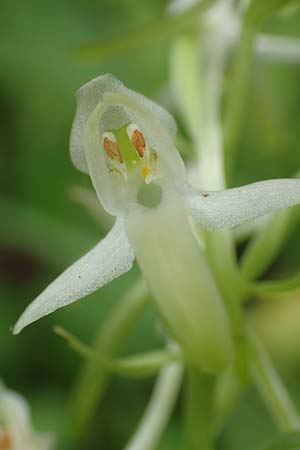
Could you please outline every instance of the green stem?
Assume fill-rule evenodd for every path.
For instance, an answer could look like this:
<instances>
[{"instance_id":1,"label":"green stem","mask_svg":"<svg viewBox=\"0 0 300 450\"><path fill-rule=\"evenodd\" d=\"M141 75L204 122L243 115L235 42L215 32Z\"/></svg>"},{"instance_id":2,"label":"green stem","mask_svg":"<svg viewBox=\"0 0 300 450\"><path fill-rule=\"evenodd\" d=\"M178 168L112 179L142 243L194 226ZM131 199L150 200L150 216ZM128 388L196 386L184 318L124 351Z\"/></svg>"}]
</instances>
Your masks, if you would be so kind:
<instances>
[{"instance_id":1,"label":"green stem","mask_svg":"<svg viewBox=\"0 0 300 450\"><path fill-rule=\"evenodd\" d=\"M211 375L203 374L191 367L187 369L186 390L185 428L185 444L184 448L187 450L212 450L213 432L213 425L214 413L213 409L214 403L214 397L215 377Z\"/></svg>"},{"instance_id":2,"label":"green stem","mask_svg":"<svg viewBox=\"0 0 300 450\"><path fill-rule=\"evenodd\" d=\"M99 235L93 232L89 232L84 228L74 225L74 221L65 220L48 212L47 211L24 202L18 202L12 197L0 194L0 205L1 215L6 219L0 221L0 244L3 245L22 248L43 261L46 261L56 268L61 269L77 258L79 253L84 251L91 243L99 241ZM22 233L20 233L20 224L22 224ZM49 230L51 230L51 236L49 236ZM63 247L64 251L60 251Z\"/></svg>"},{"instance_id":3,"label":"green stem","mask_svg":"<svg viewBox=\"0 0 300 450\"><path fill-rule=\"evenodd\" d=\"M224 164L223 143L221 129L220 108L225 58L221 49L216 47L210 56L209 49L202 50L201 73L202 91L201 111L199 112L200 122L198 137L196 142L198 158L199 175L206 189L224 189L226 184L224 170ZM229 316L236 349L236 367L243 384L247 378L247 366L244 356L244 322L240 299L240 284L233 235L230 229L213 232L205 231L206 254L208 258L217 284L221 292Z\"/></svg>"},{"instance_id":4,"label":"green stem","mask_svg":"<svg viewBox=\"0 0 300 450\"><path fill-rule=\"evenodd\" d=\"M249 342L251 349L251 366L253 379L270 413L280 429L285 432L300 430L300 417L288 393L284 384L272 363L262 344L255 335L253 331L249 329Z\"/></svg>"},{"instance_id":5,"label":"green stem","mask_svg":"<svg viewBox=\"0 0 300 450\"><path fill-rule=\"evenodd\" d=\"M197 158L195 162L199 181L196 187L214 190L225 188L222 133L221 131L220 106L225 61L222 46L218 47L218 42L212 49L210 45L211 39L206 35L202 36L194 33L185 33L176 40L173 46L171 65L171 76L175 97L181 110L183 118L187 121L189 131L195 146ZM244 325L240 299L239 279L232 230L223 230L216 232L204 232L206 248L206 253L216 281L221 292L231 322L231 326L236 347L236 363L241 379L247 378L247 366L244 356ZM210 33L204 26L202 34ZM200 44L209 42L208 47Z\"/></svg>"},{"instance_id":6,"label":"green stem","mask_svg":"<svg viewBox=\"0 0 300 450\"><path fill-rule=\"evenodd\" d=\"M246 101L251 74L252 63L253 59L253 47L256 28L249 24L249 21L245 21L238 40L239 44L234 59L229 90L227 97L227 105L225 113L224 135L225 143L225 169L227 180L231 179L235 159L237 146L242 126Z\"/></svg>"},{"instance_id":7,"label":"green stem","mask_svg":"<svg viewBox=\"0 0 300 450\"><path fill-rule=\"evenodd\" d=\"M291 2L291 0L272 0L266 1L256 0L252 0L249 4L244 16L243 24L238 41L239 43L234 60L232 69L230 86L227 101L227 106L225 114L225 123L224 127L225 141L225 168L227 180L231 180L237 146L240 135L243 122L245 107L250 79L253 60L253 49L255 42L256 33L266 19L273 14L279 9Z\"/></svg>"},{"instance_id":8,"label":"green stem","mask_svg":"<svg viewBox=\"0 0 300 450\"><path fill-rule=\"evenodd\" d=\"M229 230L220 230L222 231L209 232L205 232L206 252L219 287L231 318L235 328L240 320L240 300L239 302L240 292L237 265L236 265L234 249L232 241L232 235L228 236Z\"/></svg>"},{"instance_id":9,"label":"green stem","mask_svg":"<svg viewBox=\"0 0 300 450\"><path fill-rule=\"evenodd\" d=\"M177 37L172 44L170 55L170 68L169 73L171 86L178 109L180 111L182 119L188 133L193 141L197 142L201 133L201 128L199 131L199 126L201 118L201 109L200 107L202 95L202 85L199 70L199 41L198 43L199 33L198 29L191 32L183 33Z\"/></svg>"},{"instance_id":10,"label":"green stem","mask_svg":"<svg viewBox=\"0 0 300 450\"><path fill-rule=\"evenodd\" d=\"M188 29L199 19L199 15L211 5L212 0L203 0L182 14L178 15L173 15L163 16L160 20L145 26L141 29L127 34L127 35L121 37L107 42L98 43L90 46L83 47L77 50L77 53L81 56L89 58L106 57L118 54L131 49L131 50L142 47L148 44L152 44L157 43L157 41L169 38L175 35L184 29Z\"/></svg>"},{"instance_id":11,"label":"green stem","mask_svg":"<svg viewBox=\"0 0 300 450\"><path fill-rule=\"evenodd\" d=\"M214 417L214 431L215 435L219 435L224 426L226 420L236 405L237 401L245 389L245 386L241 384L236 372L235 368L231 365L222 373L217 377L214 399L214 406L215 410Z\"/></svg>"},{"instance_id":12,"label":"green stem","mask_svg":"<svg viewBox=\"0 0 300 450\"><path fill-rule=\"evenodd\" d=\"M145 306L148 294L147 288L142 280L138 280L129 290L122 299L112 311L109 318L100 330L99 334L95 340L94 348L95 352L101 354L107 358L113 357L120 349L122 345ZM78 437L84 435L98 403L107 385L109 377L108 371L103 369L103 365L101 360L93 360L86 363L75 385L71 396L72 400L71 408L74 425L74 428Z\"/></svg>"},{"instance_id":13,"label":"green stem","mask_svg":"<svg viewBox=\"0 0 300 450\"><path fill-rule=\"evenodd\" d=\"M266 281L254 283L252 286L252 290L254 294L260 297L274 299L274 295L279 294L285 293L291 291L299 290L300 286L300 276L298 272L297 274L285 279L272 281Z\"/></svg>"},{"instance_id":14,"label":"green stem","mask_svg":"<svg viewBox=\"0 0 300 450\"><path fill-rule=\"evenodd\" d=\"M206 253L210 263L215 279L223 298L230 321L232 334L235 345L235 366L241 385L248 384L248 367L245 349L246 345L244 317L241 305L241 300L243 293L240 286L239 280L234 258L232 254L233 250L232 243L232 235L229 236L226 234L231 232L229 229L215 232L206 232Z\"/></svg>"},{"instance_id":15,"label":"green stem","mask_svg":"<svg viewBox=\"0 0 300 450\"><path fill-rule=\"evenodd\" d=\"M101 365L102 369L112 372L121 376L137 378L149 377L156 375L163 366L174 361L181 361L183 356L180 351L160 350L156 350L120 358L112 358L103 357L103 355L99 354L75 336L58 326L54 326L54 331L57 335L63 338L71 348L85 358L96 361Z\"/></svg>"}]
</instances>

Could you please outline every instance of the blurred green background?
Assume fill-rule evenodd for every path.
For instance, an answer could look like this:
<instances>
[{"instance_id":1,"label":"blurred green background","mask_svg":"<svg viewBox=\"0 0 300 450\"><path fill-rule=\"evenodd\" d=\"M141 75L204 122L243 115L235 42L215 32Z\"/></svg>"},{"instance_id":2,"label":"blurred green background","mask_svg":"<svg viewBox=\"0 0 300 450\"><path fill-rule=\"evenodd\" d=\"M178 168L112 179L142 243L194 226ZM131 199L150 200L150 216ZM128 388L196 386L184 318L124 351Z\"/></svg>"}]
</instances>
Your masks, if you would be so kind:
<instances>
[{"instance_id":1,"label":"blurred green background","mask_svg":"<svg viewBox=\"0 0 300 450\"><path fill-rule=\"evenodd\" d=\"M69 400L81 361L52 331L53 324L59 324L88 342L93 338L110 309L137 275L137 269L89 297L34 324L17 337L12 336L10 328L26 305L61 271L95 244L106 233L83 208L71 199L70 188L75 185L90 187L89 179L72 166L68 152L70 128L75 108L75 92L83 83L100 74L112 72L129 87L159 101L172 105L172 100L166 97L168 81L170 41L160 41L105 59L83 60L72 51L79 46L116 37L149 23L163 15L167 1L155 0L43 0L27 0L20 2L1 0L0 7L0 259L0 376L10 388L20 391L30 402L37 429L58 433L58 448L118 450L123 446L133 430L150 394L153 380L129 381L114 376L89 431L81 442L68 445ZM255 64L234 179L236 185L267 178L292 176L300 167L300 65L267 64L257 60ZM275 361L300 408L300 294L295 293L289 297L261 307L254 304L251 310ZM250 389L240 400L217 444L217 450L254 450L275 435L275 429L255 391ZM153 308L148 306L123 349L126 354L157 347L161 342ZM291 273L299 269L300 223L268 277ZM266 24L266 30L300 37L300 14L273 19ZM174 417L158 450L179 449L181 405L179 401Z\"/></svg>"}]
</instances>

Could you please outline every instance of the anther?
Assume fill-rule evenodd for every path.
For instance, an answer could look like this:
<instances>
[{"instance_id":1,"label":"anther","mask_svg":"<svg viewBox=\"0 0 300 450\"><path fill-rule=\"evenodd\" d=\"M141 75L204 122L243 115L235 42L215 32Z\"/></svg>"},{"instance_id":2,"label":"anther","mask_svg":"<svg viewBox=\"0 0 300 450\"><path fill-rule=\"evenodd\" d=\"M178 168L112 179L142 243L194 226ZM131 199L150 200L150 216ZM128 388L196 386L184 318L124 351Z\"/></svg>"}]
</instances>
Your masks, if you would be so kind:
<instances>
[{"instance_id":1,"label":"anther","mask_svg":"<svg viewBox=\"0 0 300 450\"><path fill-rule=\"evenodd\" d=\"M120 151L118 146L117 141L113 133L107 132L102 134L102 144L105 151L109 159L113 161L113 160L117 160L118 162L122 164L123 162L123 158Z\"/></svg>"},{"instance_id":2,"label":"anther","mask_svg":"<svg viewBox=\"0 0 300 450\"><path fill-rule=\"evenodd\" d=\"M145 139L142 133L135 124L132 123L127 126L127 134L132 144L141 158L143 158L144 155L146 150L146 144Z\"/></svg>"}]
</instances>

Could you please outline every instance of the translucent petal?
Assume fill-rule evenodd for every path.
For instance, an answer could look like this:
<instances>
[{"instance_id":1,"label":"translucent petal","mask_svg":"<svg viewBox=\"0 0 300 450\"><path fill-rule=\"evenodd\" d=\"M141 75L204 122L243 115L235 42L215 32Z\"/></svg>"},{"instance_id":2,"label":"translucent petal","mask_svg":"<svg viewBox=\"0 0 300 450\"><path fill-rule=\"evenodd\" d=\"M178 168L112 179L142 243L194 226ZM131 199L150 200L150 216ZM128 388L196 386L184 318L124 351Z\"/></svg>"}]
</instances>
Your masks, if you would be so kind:
<instances>
[{"instance_id":1,"label":"translucent petal","mask_svg":"<svg viewBox=\"0 0 300 450\"><path fill-rule=\"evenodd\" d=\"M82 87L77 93L78 105L71 133L71 158L77 168L89 173L98 196L104 208L112 215L117 215L126 210L128 203L134 200L126 198L126 193L118 180L109 174L101 141L102 134L107 131L117 129L129 123L135 123L142 131L149 146L157 152L158 162L163 168L164 177L177 182L183 182L185 175L184 165L178 152L173 143L173 138L176 131L176 126L171 116L162 108L143 96L128 89L118 80L111 75L107 74L91 81Z\"/></svg>"},{"instance_id":2,"label":"translucent petal","mask_svg":"<svg viewBox=\"0 0 300 450\"><path fill-rule=\"evenodd\" d=\"M300 204L300 180L292 179L278 179L254 183L246 186L220 191L203 193L190 188L186 192L186 203L189 211L196 221L206 228L213 229L229 228L279 209Z\"/></svg>"},{"instance_id":3,"label":"translucent petal","mask_svg":"<svg viewBox=\"0 0 300 450\"><path fill-rule=\"evenodd\" d=\"M106 237L89 252L67 269L46 288L27 308L21 316L15 326L13 331L16 335L27 325L93 292L131 269L134 258L134 254L127 239L124 229L124 223L122 218L120 218Z\"/></svg>"},{"instance_id":4,"label":"translucent petal","mask_svg":"<svg viewBox=\"0 0 300 450\"><path fill-rule=\"evenodd\" d=\"M70 146L71 158L75 166L80 170L88 173L88 167L85 156L84 145L84 134L87 121L90 115L99 103L103 102L103 94L106 92L118 92L132 97L138 101L143 103L155 116L157 116L170 135L174 136L176 132L176 125L171 115L158 105L147 98L128 89L117 78L110 74L105 74L90 81L81 87L77 92L77 108L75 117L73 122L70 141Z\"/></svg>"}]
</instances>

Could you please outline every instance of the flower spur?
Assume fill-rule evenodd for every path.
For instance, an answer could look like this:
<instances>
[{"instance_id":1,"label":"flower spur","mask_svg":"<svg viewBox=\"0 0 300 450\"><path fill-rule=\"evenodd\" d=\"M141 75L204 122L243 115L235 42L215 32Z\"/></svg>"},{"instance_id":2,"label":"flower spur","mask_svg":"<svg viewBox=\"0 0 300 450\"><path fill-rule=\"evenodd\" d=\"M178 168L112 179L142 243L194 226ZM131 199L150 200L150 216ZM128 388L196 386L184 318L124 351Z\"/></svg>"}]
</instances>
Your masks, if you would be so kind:
<instances>
[{"instance_id":1,"label":"flower spur","mask_svg":"<svg viewBox=\"0 0 300 450\"><path fill-rule=\"evenodd\" d=\"M93 292L131 269L135 257L156 301L162 317L171 334L184 349L185 357L203 370L215 372L219 370L230 361L232 354L232 338L226 311L205 257L197 242L191 227L191 217L202 226L209 229L217 229L234 226L281 208L300 204L300 181L293 179L268 180L242 187L212 192L195 191L186 181L184 164L173 142L176 126L171 116L162 108L143 96L128 89L112 75L106 74L86 83L77 93L78 106L71 133L71 159L78 169L89 174L98 197L106 211L116 217L115 224L105 238L52 282L26 309L13 328L15 334L34 321Z\"/></svg>"}]
</instances>

